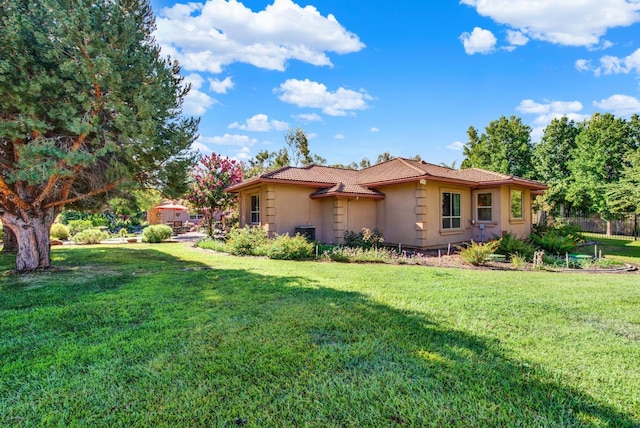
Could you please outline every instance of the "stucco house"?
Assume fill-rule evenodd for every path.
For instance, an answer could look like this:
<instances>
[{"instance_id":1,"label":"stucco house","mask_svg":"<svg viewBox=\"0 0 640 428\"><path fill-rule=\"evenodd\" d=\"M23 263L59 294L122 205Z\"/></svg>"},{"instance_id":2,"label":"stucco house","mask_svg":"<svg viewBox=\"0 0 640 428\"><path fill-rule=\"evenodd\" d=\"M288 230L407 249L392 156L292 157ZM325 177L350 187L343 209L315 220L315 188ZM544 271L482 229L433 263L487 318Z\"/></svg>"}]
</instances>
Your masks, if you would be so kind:
<instances>
[{"instance_id":1,"label":"stucco house","mask_svg":"<svg viewBox=\"0 0 640 428\"><path fill-rule=\"evenodd\" d=\"M457 170L420 161L397 158L359 171L313 165L301 168L286 167L251 178L228 188L227 191L239 194L240 226L250 225L262 227L271 233L292 235L302 227L313 230L318 241L329 243L342 243L345 231L378 228L383 234L386 243L424 249L470 240L483 241L508 231L522 237L530 234L532 223L531 197L542 192L548 187L539 182L479 169Z\"/></svg>"}]
</instances>

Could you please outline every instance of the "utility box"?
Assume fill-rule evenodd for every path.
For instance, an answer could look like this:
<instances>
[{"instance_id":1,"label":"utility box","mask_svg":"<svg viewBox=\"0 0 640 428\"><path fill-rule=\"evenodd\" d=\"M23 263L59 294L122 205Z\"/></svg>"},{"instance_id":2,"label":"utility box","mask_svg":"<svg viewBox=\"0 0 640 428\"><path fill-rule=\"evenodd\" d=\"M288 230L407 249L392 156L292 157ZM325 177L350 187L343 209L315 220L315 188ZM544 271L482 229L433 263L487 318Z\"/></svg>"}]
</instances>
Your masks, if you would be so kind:
<instances>
[{"instance_id":1,"label":"utility box","mask_svg":"<svg viewBox=\"0 0 640 428\"><path fill-rule=\"evenodd\" d=\"M316 240L316 227L314 226L304 225L306 226L299 226L295 227L295 234L299 234L303 236L305 236L308 241L313 242Z\"/></svg>"}]
</instances>

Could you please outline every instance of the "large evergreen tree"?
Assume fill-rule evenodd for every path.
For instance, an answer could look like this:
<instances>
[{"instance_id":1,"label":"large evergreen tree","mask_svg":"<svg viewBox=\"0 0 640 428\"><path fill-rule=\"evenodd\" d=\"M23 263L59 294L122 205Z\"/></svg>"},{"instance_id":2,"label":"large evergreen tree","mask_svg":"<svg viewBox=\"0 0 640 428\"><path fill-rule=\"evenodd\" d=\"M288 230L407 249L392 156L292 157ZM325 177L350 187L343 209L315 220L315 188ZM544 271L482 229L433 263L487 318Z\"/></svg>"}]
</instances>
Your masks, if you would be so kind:
<instances>
[{"instance_id":1,"label":"large evergreen tree","mask_svg":"<svg viewBox=\"0 0 640 428\"><path fill-rule=\"evenodd\" d=\"M0 4L0 219L16 236L18 247L16 267L19 272L50 266L49 232L52 222L64 206L98 197L133 181L160 186L180 177L189 159L187 151L196 136L197 120L181 118L181 104L188 88L182 84L178 65L162 58L153 37L154 20L149 2L144 0L3 0Z\"/></svg>"}]
</instances>

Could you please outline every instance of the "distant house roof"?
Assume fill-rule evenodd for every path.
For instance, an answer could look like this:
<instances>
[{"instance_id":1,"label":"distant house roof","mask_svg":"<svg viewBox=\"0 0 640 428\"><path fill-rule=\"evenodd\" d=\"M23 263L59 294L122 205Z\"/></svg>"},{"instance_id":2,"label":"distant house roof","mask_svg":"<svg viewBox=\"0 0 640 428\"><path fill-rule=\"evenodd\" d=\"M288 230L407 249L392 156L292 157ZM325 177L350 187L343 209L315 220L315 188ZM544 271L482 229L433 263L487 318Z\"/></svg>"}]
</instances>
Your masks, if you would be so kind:
<instances>
[{"instance_id":1,"label":"distant house roof","mask_svg":"<svg viewBox=\"0 0 640 428\"><path fill-rule=\"evenodd\" d=\"M311 194L311 198L317 198L342 195L346 196L350 195L374 198L381 198L385 195L374 188L382 186L410 182L414 182L425 179L429 181L446 182L474 187L487 187L505 184L515 184L535 190L543 190L548 187L540 182L475 168L463 170L457 170L421 161L410 160L402 158L396 158L389 161L372 166L358 171L346 169L314 165L307 166L300 168L288 166L253 177L242 182L229 187L227 192L237 192L242 189L261 183L284 183L318 188L319 190Z\"/></svg>"}]
</instances>

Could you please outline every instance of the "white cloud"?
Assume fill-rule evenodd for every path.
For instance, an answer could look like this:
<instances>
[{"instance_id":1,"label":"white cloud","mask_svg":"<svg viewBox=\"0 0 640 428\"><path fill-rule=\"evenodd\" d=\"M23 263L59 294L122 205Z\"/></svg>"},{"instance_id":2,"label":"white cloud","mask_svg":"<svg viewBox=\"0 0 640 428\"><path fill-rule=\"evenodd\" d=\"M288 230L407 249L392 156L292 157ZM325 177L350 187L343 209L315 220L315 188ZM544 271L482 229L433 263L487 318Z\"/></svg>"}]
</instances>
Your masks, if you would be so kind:
<instances>
[{"instance_id":1,"label":"white cloud","mask_svg":"<svg viewBox=\"0 0 640 428\"><path fill-rule=\"evenodd\" d=\"M604 110L609 111L618 116L626 116L640 112L640 100L631 96L616 94L608 98L593 102L594 106Z\"/></svg>"},{"instance_id":2,"label":"white cloud","mask_svg":"<svg viewBox=\"0 0 640 428\"><path fill-rule=\"evenodd\" d=\"M249 147L242 147L238 153L234 156L234 159L243 161L248 159L252 156L250 155L251 151Z\"/></svg>"},{"instance_id":3,"label":"white cloud","mask_svg":"<svg viewBox=\"0 0 640 428\"><path fill-rule=\"evenodd\" d=\"M454 142L446 146L447 149L458 151L462 151L464 146L464 143L457 141Z\"/></svg>"},{"instance_id":4,"label":"white cloud","mask_svg":"<svg viewBox=\"0 0 640 428\"><path fill-rule=\"evenodd\" d=\"M370 132L376 133L379 132L379 128L375 127L372 127L370 130Z\"/></svg>"},{"instance_id":5,"label":"white cloud","mask_svg":"<svg viewBox=\"0 0 640 428\"><path fill-rule=\"evenodd\" d=\"M591 116L580 113L583 109L583 105L578 101L552 101L541 103L536 102L530 99L520 101L522 102L515 109L524 114L528 114L537 115L533 121L532 134L533 141L538 140L542 137L544 129L554 119L558 119L565 116L571 120L579 122L589 118Z\"/></svg>"},{"instance_id":6,"label":"white cloud","mask_svg":"<svg viewBox=\"0 0 640 428\"><path fill-rule=\"evenodd\" d=\"M588 67L583 70L593 71L596 76L614 74L626 74L633 73L640 74L640 49L638 49L626 57L618 57L606 55L601 58L599 67L592 67L589 61L585 60L577 60L581 61L581 65L588 65ZM576 67L578 67L578 62L576 62Z\"/></svg>"},{"instance_id":7,"label":"white cloud","mask_svg":"<svg viewBox=\"0 0 640 428\"><path fill-rule=\"evenodd\" d=\"M193 73L184 78L184 82L191 84L191 88L184 100L183 110L186 115L193 115L198 116L204 114L208 108L217 103L216 100L200 90L204 81L202 77L199 74Z\"/></svg>"},{"instance_id":8,"label":"white cloud","mask_svg":"<svg viewBox=\"0 0 640 428\"><path fill-rule=\"evenodd\" d=\"M277 88L273 92L280 93L279 98L281 101L301 107L316 108L322 109L322 113L333 116L345 116L349 111L358 110L363 110L369 108L366 101L374 99L363 90L357 91L347 89L340 87L334 92L330 92L324 84L307 80L288 79Z\"/></svg>"},{"instance_id":9,"label":"white cloud","mask_svg":"<svg viewBox=\"0 0 640 428\"><path fill-rule=\"evenodd\" d=\"M223 80L215 79L208 79L210 86L210 90L216 93L222 94L226 94L229 89L233 89L234 85L233 81L232 81L231 77L227 77Z\"/></svg>"},{"instance_id":10,"label":"white cloud","mask_svg":"<svg viewBox=\"0 0 640 428\"><path fill-rule=\"evenodd\" d=\"M163 54L177 58L185 70L204 71L220 73L225 66L237 62L248 63L260 68L284 71L287 60L297 60L318 66L332 66L327 52L345 54L359 51L365 47L358 37L344 28L333 15L322 16L313 5L302 7L291 0L275 0L263 10L255 12L237 0L209 0L204 3L177 4L171 7L162 9L156 21L157 25L155 36L162 48Z\"/></svg>"},{"instance_id":11,"label":"white cloud","mask_svg":"<svg viewBox=\"0 0 640 428\"><path fill-rule=\"evenodd\" d=\"M461 3L475 8L480 15L488 17L499 23L517 30L529 38L562 45L575 46L594 46L601 43L601 37L611 28L628 26L640 21L640 3L636 0L592 0L570 1L546 0L461 0Z\"/></svg>"},{"instance_id":12,"label":"white cloud","mask_svg":"<svg viewBox=\"0 0 640 428\"><path fill-rule=\"evenodd\" d=\"M470 55L477 53L486 54L490 53L494 51L497 40L491 31L476 27L475 27L471 33L466 32L461 35L460 39L462 42L466 53Z\"/></svg>"},{"instance_id":13,"label":"white cloud","mask_svg":"<svg viewBox=\"0 0 640 428\"><path fill-rule=\"evenodd\" d=\"M516 46L523 46L527 44L529 40L529 38L519 31L507 30L507 39L510 44Z\"/></svg>"},{"instance_id":14,"label":"white cloud","mask_svg":"<svg viewBox=\"0 0 640 428\"><path fill-rule=\"evenodd\" d=\"M199 152L203 155L208 155L212 153L212 150L206 145L198 141L195 141L191 146L191 150L194 150Z\"/></svg>"},{"instance_id":15,"label":"white cloud","mask_svg":"<svg viewBox=\"0 0 640 428\"><path fill-rule=\"evenodd\" d=\"M285 130L289 128L289 124L288 123L276 120L270 120L266 114L257 114L252 117L247 119L244 124L240 124L236 121L228 126L229 129L239 129L248 131L261 132L267 132L273 130Z\"/></svg>"},{"instance_id":16,"label":"white cloud","mask_svg":"<svg viewBox=\"0 0 640 428\"><path fill-rule=\"evenodd\" d=\"M578 59L575 63L575 68L579 71L588 71L592 70L591 60L582 59Z\"/></svg>"},{"instance_id":17,"label":"white cloud","mask_svg":"<svg viewBox=\"0 0 640 428\"><path fill-rule=\"evenodd\" d=\"M196 142L206 145L212 144L215 145L221 145L244 146L252 146L257 143L257 139L249 137L245 135L231 134L226 134L226 133L222 136L204 137L200 137Z\"/></svg>"},{"instance_id":18,"label":"white cloud","mask_svg":"<svg viewBox=\"0 0 640 428\"><path fill-rule=\"evenodd\" d=\"M334 139L340 140L345 139L345 135L339 133L334 136Z\"/></svg>"},{"instance_id":19,"label":"white cloud","mask_svg":"<svg viewBox=\"0 0 640 428\"><path fill-rule=\"evenodd\" d=\"M317 122L322 121L322 117L316 113L307 113L305 114L300 114L292 115L292 119L293 118L300 121L309 122Z\"/></svg>"}]
</instances>

